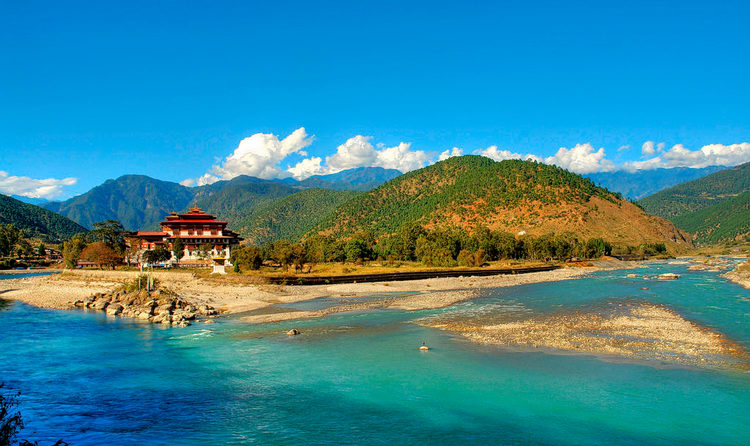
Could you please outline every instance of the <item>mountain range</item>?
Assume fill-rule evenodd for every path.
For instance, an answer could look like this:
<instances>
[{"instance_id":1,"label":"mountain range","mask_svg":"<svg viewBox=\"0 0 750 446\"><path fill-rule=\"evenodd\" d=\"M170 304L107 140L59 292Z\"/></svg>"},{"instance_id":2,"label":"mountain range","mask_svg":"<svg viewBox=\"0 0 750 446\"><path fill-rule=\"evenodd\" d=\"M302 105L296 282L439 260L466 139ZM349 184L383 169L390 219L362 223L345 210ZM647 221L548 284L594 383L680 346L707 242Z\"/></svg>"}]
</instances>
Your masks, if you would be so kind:
<instances>
[{"instance_id":1,"label":"mountain range","mask_svg":"<svg viewBox=\"0 0 750 446\"><path fill-rule=\"evenodd\" d=\"M701 178L686 182L664 190L643 199L638 202L648 213L669 219L682 229L696 235L698 241L707 243L736 238L750 233L750 170L750 162L735 167L722 170Z\"/></svg>"},{"instance_id":2,"label":"mountain range","mask_svg":"<svg viewBox=\"0 0 750 446\"><path fill-rule=\"evenodd\" d=\"M56 213L5 195L0 194L0 224L11 224L24 231L26 237L40 238L48 242L58 242L71 237L77 233L87 231L83 227L71 220Z\"/></svg>"},{"instance_id":3,"label":"mountain range","mask_svg":"<svg viewBox=\"0 0 750 446\"><path fill-rule=\"evenodd\" d=\"M109 219L119 220L127 230L141 230L157 229L164 216L170 212L183 210L191 206L197 206L231 221L241 221L248 218L254 209L268 205L272 201L311 188L323 188L337 191L358 190L368 190L401 174L399 170L377 167L362 167L332 174L315 176L299 182L293 179L265 180L243 175L211 184L192 188L172 182L164 181L141 175L126 175L107 181L83 194L61 202L47 202L41 206L69 218L90 229L97 222Z\"/></svg>"},{"instance_id":4,"label":"mountain range","mask_svg":"<svg viewBox=\"0 0 750 446\"><path fill-rule=\"evenodd\" d=\"M750 189L749 165L716 171L717 167L698 169L677 168L629 173L625 171L591 174L585 178L555 167L517 161L497 163L483 157L467 156L402 175L398 170L369 167L346 170L335 174L315 176L299 181L290 178L267 180L244 176L197 187L189 187L140 175L126 175L106 182L81 195L62 202L41 203L43 207L67 217L81 225L67 229L76 232L92 227L95 222L111 219L120 220L127 229L154 230L167 213L197 206L232 222L232 227L251 243L261 244L283 238L296 239L317 231L347 234L363 229L384 235L407 220L419 221L428 226L447 224L466 226L485 224L495 228L532 233L571 230L590 236L619 232L621 241L668 239L680 244L681 235L659 220L650 221L630 204L610 192L619 192L628 197L637 197L651 190L683 179L704 176L669 188L642 199L638 204L650 214L672 220L680 229L697 234L700 241L714 241L743 234L744 223L748 218L744 192ZM56 227L45 230L39 225L29 225L33 233L65 237ZM637 222L628 230L618 213Z\"/></svg>"},{"instance_id":5,"label":"mountain range","mask_svg":"<svg viewBox=\"0 0 750 446\"><path fill-rule=\"evenodd\" d=\"M619 192L625 197L632 200L638 200L678 184L705 176L726 168L721 166L712 166L703 168L693 168L681 167L631 171L621 170L606 172L600 172L585 174L584 176L610 191Z\"/></svg>"},{"instance_id":6,"label":"mountain range","mask_svg":"<svg viewBox=\"0 0 750 446\"><path fill-rule=\"evenodd\" d=\"M403 175L377 188L353 198L339 207L327 218L315 227L312 233L331 234L341 238L365 230L377 238L395 233L403 224L416 222L427 228L462 227L470 230L479 226L516 233L538 235L571 231L582 238L601 237L615 244L636 246L645 243L665 243L674 250L686 249L690 244L689 239L667 220L649 215L632 203L578 175L557 167L531 161L511 160L497 162L485 157L470 155L451 158Z\"/></svg>"}]
</instances>

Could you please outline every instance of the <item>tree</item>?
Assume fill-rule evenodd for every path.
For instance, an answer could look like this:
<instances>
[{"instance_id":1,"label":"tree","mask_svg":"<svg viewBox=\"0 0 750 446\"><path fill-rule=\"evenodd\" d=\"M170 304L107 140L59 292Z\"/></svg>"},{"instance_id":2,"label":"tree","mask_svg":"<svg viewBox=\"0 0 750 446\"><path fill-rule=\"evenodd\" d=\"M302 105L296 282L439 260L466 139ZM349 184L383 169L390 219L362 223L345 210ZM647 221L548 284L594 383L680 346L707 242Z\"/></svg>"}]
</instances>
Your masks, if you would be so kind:
<instances>
[{"instance_id":1,"label":"tree","mask_svg":"<svg viewBox=\"0 0 750 446\"><path fill-rule=\"evenodd\" d=\"M207 260L211 259L212 255L213 245L209 243L206 243L199 246L198 256L202 259Z\"/></svg>"},{"instance_id":2,"label":"tree","mask_svg":"<svg viewBox=\"0 0 750 446\"><path fill-rule=\"evenodd\" d=\"M12 254L18 241L21 239L22 235L21 231L12 224L5 225L0 223L0 256L7 256Z\"/></svg>"},{"instance_id":3,"label":"tree","mask_svg":"<svg viewBox=\"0 0 750 446\"><path fill-rule=\"evenodd\" d=\"M41 257L45 257L46 255L46 251L45 246L41 241L37 249L37 256Z\"/></svg>"},{"instance_id":4,"label":"tree","mask_svg":"<svg viewBox=\"0 0 750 446\"><path fill-rule=\"evenodd\" d=\"M16 410L18 403L18 397L21 393L9 394L0 393L0 445L10 445L20 429L23 429L24 425L20 412ZM4 383L0 383L0 392L2 392L4 387Z\"/></svg>"},{"instance_id":5,"label":"tree","mask_svg":"<svg viewBox=\"0 0 750 446\"><path fill-rule=\"evenodd\" d=\"M33 249L30 243L25 239L21 238L17 244L17 251L18 257L25 257L29 256L33 254Z\"/></svg>"},{"instance_id":6,"label":"tree","mask_svg":"<svg viewBox=\"0 0 750 446\"><path fill-rule=\"evenodd\" d=\"M172 253L168 250L164 248L157 248L157 249L145 251L143 255L143 260L147 263L152 265L169 261L172 257Z\"/></svg>"},{"instance_id":7,"label":"tree","mask_svg":"<svg viewBox=\"0 0 750 446\"><path fill-rule=\"evenodd\" d=\"M347 241L345 246L346 260L348 262L352 262L369 257L369 250L367 245L364 240L356 239L351 240Z\"/></svg>"},{"instance_id":8,"label":"tree","mask_svg":"<svg viewBox=\"0 0 750 446\"><path fill-rule=\"evenodd\" d=\"M258 270L262 264L263 260L261 250L255 246L242 246L231 251L230 258L231 263L234 264L237 269L245 268L249 269Z\"/></svg>"},{"instance_id":9,"label":"tree","mask_svg":"<svg viewBox=\"0 0 750 446\"><path fill-rule=\"evenodd\" d=\"M172 251L175 258L177 262L178 263L184 256L185 245L184 244L180 237L178 237L174 240L173 245L173 247Z\"/></svg>"},{"instance_id":10,"label":"tree","mask_svg":"<svg viewBox=\"0 0 750 446\"><path fill-rule=\"evenodd\" d=\"M103 222L94 223L94 227L95 229L90 232L91 237L95 240L106 243L110 248L121 254L125 252L125 236L126 232L120 222L116 220L108 220Z\"/></svg>"},{"instance_id":11,"label":"tree","mask_svg":"<svg viewBox=\"0 0 750 446\"><path fill-rule=\"evenodd\" d=\"M63 248L63 257L66 267L71 268L75 268L80 257L80 254L86 246L88 242L87 234L80 233L73 236L72 239L64 243Z\"/></svg>"},{"instance_id":12,"label":"tree","mask_svg":"<svg viewBox=\"0 0 750 446\"><path fill-rule=\"evenodd\" d=\"M126 241L126 249L124 253L124 256L129 266L132 262L139 263L139 256L141 253L141 241L136 238L127 238Z\"/></svg>"},{"instance_id":13,"label":"tree","mask_svg":"<svg viewBox=\"0 0 750 446\"><path fill-rule=\"evenodd\" d=\"M80 256L83 260L95 263L101 268L106 265L111 267L111 269L115 269L115 266L122 261L122 255L116 252L104 242L95 242L87 246L81 252Z\"/></svg>"}]
</instances>

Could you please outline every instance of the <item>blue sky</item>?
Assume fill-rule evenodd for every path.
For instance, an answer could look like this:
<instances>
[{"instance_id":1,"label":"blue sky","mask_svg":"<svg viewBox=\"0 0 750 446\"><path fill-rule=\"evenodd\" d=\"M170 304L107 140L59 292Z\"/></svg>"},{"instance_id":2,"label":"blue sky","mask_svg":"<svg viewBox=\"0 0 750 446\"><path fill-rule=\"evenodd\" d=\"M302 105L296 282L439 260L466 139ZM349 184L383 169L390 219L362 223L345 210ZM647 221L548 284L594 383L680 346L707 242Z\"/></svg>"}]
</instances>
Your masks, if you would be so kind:
<instances>
[{"instance_id":1,"label":"blue sky","mask_svg":"<svg viewBox=\"0 0 750 446\"><path fill-rule=\"evenodd\" d=\"M0 192L63 198L83 192L109 178L133 172L173 181L204 178L204 182L243 173L276 176L293 173L300 176L365 164L408 169L437 160L442 152L490 154L497 158L530 156L580 172L604 170L750 162L750 81L750 40L747 36L747 2L622 2L608 7L600 2L322 2L4 2L0 5L2 53L0 78Z\"/></svg>"}]
</instances>

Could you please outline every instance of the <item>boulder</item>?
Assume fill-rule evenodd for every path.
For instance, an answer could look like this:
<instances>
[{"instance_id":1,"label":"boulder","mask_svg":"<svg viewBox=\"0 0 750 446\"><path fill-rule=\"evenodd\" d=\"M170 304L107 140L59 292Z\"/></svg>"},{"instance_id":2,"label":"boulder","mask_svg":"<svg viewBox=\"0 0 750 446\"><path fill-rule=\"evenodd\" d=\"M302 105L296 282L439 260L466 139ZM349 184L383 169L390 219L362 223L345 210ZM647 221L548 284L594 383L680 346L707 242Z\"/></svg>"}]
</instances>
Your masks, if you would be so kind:
<instances>
[{"instance_id":1,"label":"boulder","mask_svg":"<svg viewBox=\"0 0 750 446\"><path fill-rule=\"evenodd\" d=\"M108 301L103 299L99 299L92 305L92 309L93 308L100 311L104 311L110 303Z\"/></svg>"},{"instance_id":2,"label":"boulder","mask_svg":"<svg viewBox=\"0 0 750 446\"><path fill-rule=\"evenodd\" d=\"M673 273L663 273L665 274L660 274L658 277L659 280L675 280L680 278L680 275Z\"/></svg>"},{"instance_id":3,"label":"boulder","mask_svg":"<svg viewBox=\"0 0 750 446\"><path fill-rule=\"evenodd\" d=\"M115 303L107 306L106 311L107 315L118 315L122 312L123 308L123 306L119 304Z\"/></svg>"},{"instance_id":4,"label":"boulder","mask_svg":"<svg viewBox=\"0 0 750 446\"><path fill-rule=\"evenodd\" d=\"M292 336L300 335L301 333L302 332L297 329L289 329L291 330L287 331L287 335Z\"/></svg>"}]
</instances>

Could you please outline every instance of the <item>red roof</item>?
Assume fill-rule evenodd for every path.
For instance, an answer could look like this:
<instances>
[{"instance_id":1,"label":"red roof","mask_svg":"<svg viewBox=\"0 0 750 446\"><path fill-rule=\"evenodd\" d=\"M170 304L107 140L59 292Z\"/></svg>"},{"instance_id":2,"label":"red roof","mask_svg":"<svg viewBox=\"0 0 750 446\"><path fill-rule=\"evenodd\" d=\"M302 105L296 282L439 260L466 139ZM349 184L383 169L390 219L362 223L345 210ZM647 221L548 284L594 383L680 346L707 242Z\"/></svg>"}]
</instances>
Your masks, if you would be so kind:
<instances>
[{"instance_id":1,"label":"red roof","mask_svg":"<svg viewBox=\"0 0 750 446\"><path fill-rule=\"evenodd\" d=\"M165 232L146 232L138 231L136 234L136 236L164 236L169 235Z\"/></svg>"},{"instance_id":2,"label":"red roof","mask_svg":"<svg viewBox=\"0 0 750 446\"><path fill-rule=\"evenodd\" d=\"M190 235L181 235L179 236L170 236L169 239L173 239L180 238L184 240L187 239L200 239L204 238L207 239L212 238L210 239L223 238L234 238L236 237L229 236L207 235L208 236Z\"/></svg>"},{"instance_id":3,"label":"red roof","mask_svg":"<svg viewBox=\"0 0 750 446\"><path fill-rule=\"evenodd\" d=\"M200 223L227 224L228 222L227 221L211 220L188 220L177 219L173 220L168 220L160 222L160 224L164 225L178 223L187 223L191 224Z\"/></svg>"}]
</instances>

